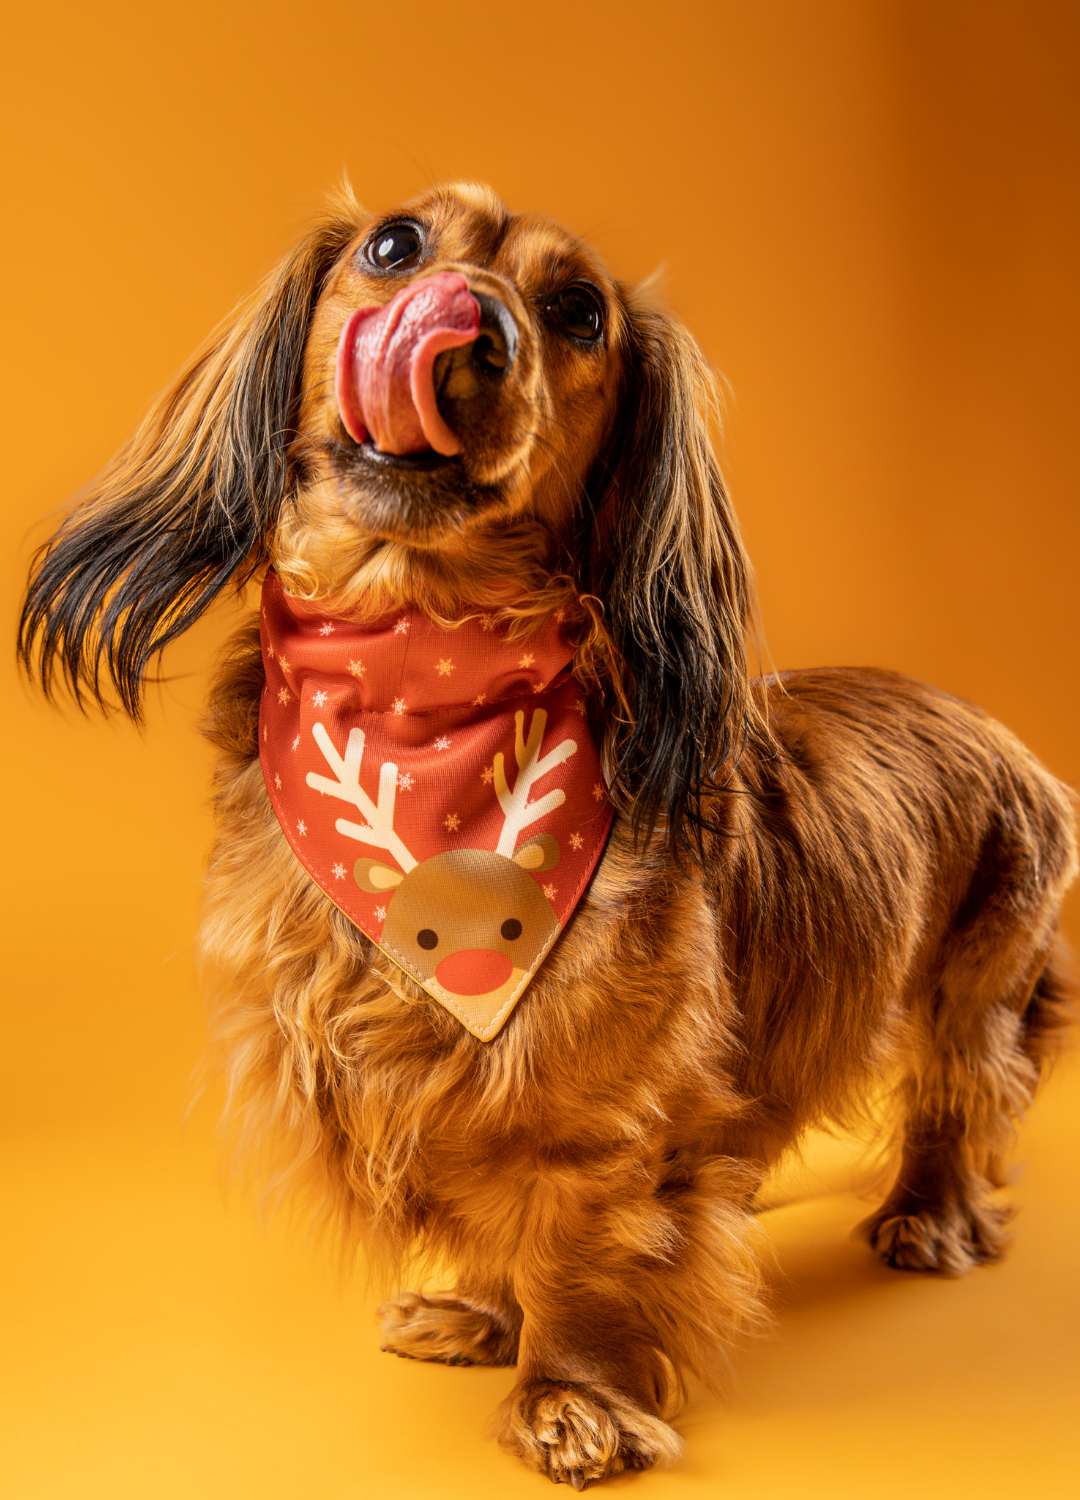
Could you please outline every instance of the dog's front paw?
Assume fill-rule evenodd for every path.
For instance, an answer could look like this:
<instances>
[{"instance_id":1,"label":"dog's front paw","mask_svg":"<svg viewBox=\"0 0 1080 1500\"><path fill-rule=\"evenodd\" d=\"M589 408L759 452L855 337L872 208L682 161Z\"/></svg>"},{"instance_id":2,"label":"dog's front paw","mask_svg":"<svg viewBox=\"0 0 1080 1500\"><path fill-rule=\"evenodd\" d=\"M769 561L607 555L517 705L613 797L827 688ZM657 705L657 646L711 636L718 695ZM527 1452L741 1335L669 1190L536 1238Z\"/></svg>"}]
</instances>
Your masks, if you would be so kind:
<instances>
[{"instance_id":1,"label":"dog's front paw","mask_svg":"<svg viewBox=\"0 0 1080 1500\"><path fill-rule=\"evenodd\" d=\"M426 1295L406 1290L377 1310L383 1336L382 1350L407 1357L456 1365L509 1365L516 1361L518 1336L509 1321L456 1295L434 1293Z\"/></svg>"},{"instance_id":2,"label":"dog's front paw","mask_svg":"<svg viewBox=\"0 0 1080 1500\"><path fill-rule=\"evenodd\" d=\"M499 1438L502 1446L522 1458L529 1466L549 1476L555 1483L566 1483L579 1491L590 1481L604 1479L631 1468L646 1469L659 1462L672 1462L682 1454L682 1441L668 1424L634 1404L629 1398L604 1386L566 1381L531 1380L514 1391L501 1408Z\"/></svg>"},{"instance_id":3,"label":"dog's front paw","mask_svg":"<svg viewBox=\"0 0 1080 1500\"><path fill-rule=\"evenodd\" d=\"M976 1266L1000 1259L1008 1243L1006 1226L1011 1214L1008 1208L985 1201L957 1203L932 1208L918 1201L888 1202L862 1226L871 1247L888 1264L898 1269L935 1272L949 1276L959 1276Z\"/></svg>"}]
</instances>

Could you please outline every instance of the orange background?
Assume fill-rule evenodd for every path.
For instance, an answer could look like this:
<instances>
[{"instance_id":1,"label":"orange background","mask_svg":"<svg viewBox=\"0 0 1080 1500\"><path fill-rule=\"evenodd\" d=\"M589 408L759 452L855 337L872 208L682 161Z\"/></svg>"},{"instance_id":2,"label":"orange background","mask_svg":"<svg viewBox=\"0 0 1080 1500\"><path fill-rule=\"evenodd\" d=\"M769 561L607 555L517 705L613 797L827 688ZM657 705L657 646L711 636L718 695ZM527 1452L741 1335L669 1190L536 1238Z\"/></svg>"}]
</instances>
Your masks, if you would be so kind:
<instances>
[{"instance_id":1,"label":"orange background","mask_svg":"<svg viewBox=\"0 0 1080 1500\"><path fill-rule=\"evenodd\" d=\"M804 3L460 5L197 3L163 9L57 0L7 23L4 331L7 619L11 622L40 520L97 469L206 331L289 245L326 189L347 169L363 202L383 208L447 176L489 179L512 206L546 211L585 236L629 279L663 268L665 295L730 382L725 462L759 579L765 625L777 665L879 662L926 678L997 713L1066 781L1080 780L1080 704L1076 676L1077 147L1075 6L922 0ZM302 1234L258 1229L248 1206L218 1192L207 1105L180 1126L203 1023L192 967L211 758L195 732L209 664L237 609L223 605L171 652L146 733L44 708L3 659L7 997L0 1071L8 1226L0 1240L8 1348L0 1378L0 1483L12 1497L430 1496L546 1494L482 1435L486 1414L512 1383L512 1372L425 1367L381 1357L362 1285L342 1286ZM640 1478L652 1493L741 1497L1059 1496L1075 1478L1076 1277L1080 1080L1075 1064L1058 1073L1022 1136L1018 1244L1006 1265L953 1284L878 1269L846 1236L867 1205L850 1191L850 1153L817 1142L762 1224L775 1247L779 1332L740 1359L729 1405L696 1396L684 1421L689 1457L672 1472Z\"/></svg>"}]
</instances>

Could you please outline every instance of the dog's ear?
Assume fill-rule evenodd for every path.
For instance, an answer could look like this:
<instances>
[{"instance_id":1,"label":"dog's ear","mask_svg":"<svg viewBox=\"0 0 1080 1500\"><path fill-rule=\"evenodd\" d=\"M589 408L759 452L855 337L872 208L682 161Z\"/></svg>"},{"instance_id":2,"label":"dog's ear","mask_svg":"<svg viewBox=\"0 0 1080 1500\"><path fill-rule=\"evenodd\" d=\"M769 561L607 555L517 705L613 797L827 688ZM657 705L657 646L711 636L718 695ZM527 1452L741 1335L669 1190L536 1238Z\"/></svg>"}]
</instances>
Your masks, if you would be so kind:
<instances>
[{"instance_id":1,"label":"dog's ear","mask_svg":"<svg viewBox=\"0 0 1080 1500\"><path fill-rule=\"evenodd\" d=\"M704 857L704 832L717 823L707 804L724 786L748 736L767 739L767 729L750 694L746 639L754 608L751 573L712 446L709 421L718 408L716 381L695 342L680 324L626 292L627 350L623 388L614 430L590 486L593 514L589 585L602 604L610 674L606 763L614 800L630 814L635 839L647 838L661 826L676 856Z\"/></svg>"},{"instance_id":2,"label":"dog's ear","mask_svg":"<svg viewBox=\"0 0 1080 1500\"><path fill-rule=\"evenodd\" d=\"M304 348L312 311L330 271L359 224L360 209L345 189L327 214L278 269L219 328L86 493L55 536L37 555L20 624L19 649L24 664L50 694L59 673L81 704L86 695L104 706L108 675L126 712L139 719L146 665L170 641L191 626L232 579L243 580L261 561L292 480L288 451L295 427Z\"/></svg>"}]
</instances>

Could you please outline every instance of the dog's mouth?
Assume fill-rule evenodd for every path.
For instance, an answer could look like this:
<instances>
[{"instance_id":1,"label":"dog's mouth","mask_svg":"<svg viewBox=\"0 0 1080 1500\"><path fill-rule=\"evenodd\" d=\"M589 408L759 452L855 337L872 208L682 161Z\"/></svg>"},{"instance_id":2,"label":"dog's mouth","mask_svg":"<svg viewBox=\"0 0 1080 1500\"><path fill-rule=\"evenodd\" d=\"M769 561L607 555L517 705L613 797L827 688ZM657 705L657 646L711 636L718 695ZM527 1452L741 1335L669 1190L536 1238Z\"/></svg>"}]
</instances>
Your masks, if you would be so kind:
<instances>
[{"instance_id":1,"label":"dog's mouth","mask_svg":"<svg viewBox=\"0 0 1080 1500\"><path fill-rule=\"evenodd\" d=\"M531 389L536 359L513 292L488 277L453 269L436 272L406 284L386 305L357 308L347 318L338 338L334 390L335 417L326 450L344 496L363 526L390 538L422 540L427 544L473 523L516 493L535 421Z\"/></svg>"},{"instance_id":2,"label":"dog's mouth","mask_svg":"<svg viewBox=\"0 0 1080 1500\"><path fill-rule=\"evenodd\" d=\"M368 438L356 445L359 458L365 463L370 464L379 469L399 470L408 473L426 473L445 468L453 463L453 457L436 451L430 448L414 452L400 454L382 451Z\"/></svg>"}]
</instances>

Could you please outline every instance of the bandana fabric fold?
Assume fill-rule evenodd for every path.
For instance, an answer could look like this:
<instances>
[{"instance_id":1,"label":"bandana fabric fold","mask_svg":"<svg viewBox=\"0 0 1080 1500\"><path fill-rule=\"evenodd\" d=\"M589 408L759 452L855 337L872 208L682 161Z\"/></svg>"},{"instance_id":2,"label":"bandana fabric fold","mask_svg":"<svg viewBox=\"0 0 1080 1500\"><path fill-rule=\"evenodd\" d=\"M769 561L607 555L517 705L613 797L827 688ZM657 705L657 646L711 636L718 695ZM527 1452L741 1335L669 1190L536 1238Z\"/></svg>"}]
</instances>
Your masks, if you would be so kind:
<instances>
[{"instance_id":1,"label":"bandana fabric fold","mask_svg":"<svg viewBox=\"0 0 1080 1500\"><path fill-rule=\"evenodd\" d=\"M554 615L526 640L511 641L495 616L478 614L447 630L414 610L359 624L287 595L272 570L262 589L261 631L266 683L260 704L260 754L269 797L287 840L303 866L338 908L475 1036L486 1042L498 1033L574 910L604 849L613 816L579 686L569 672L573 651Z\"/></svg>"}]
</instances>

